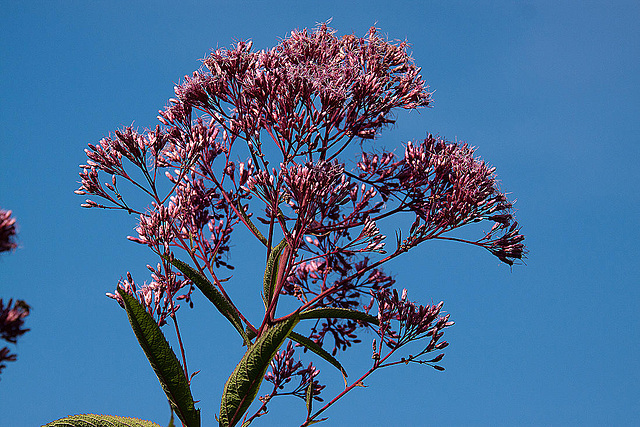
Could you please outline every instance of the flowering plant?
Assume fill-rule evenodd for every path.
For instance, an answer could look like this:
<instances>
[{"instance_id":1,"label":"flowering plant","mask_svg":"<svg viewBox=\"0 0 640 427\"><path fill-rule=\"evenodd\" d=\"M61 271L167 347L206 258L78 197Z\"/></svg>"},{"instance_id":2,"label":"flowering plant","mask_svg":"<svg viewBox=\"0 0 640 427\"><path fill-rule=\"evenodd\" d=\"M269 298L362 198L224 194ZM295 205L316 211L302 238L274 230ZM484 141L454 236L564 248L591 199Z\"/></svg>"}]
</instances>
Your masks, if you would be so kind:
<instances>
[{"instance_id":1,"label":"flowering plant","mask_svg":"<svg viewBox=\"0 0 640 427\"><path fill-rule=\"evenodd\" d=\"M5 305L1 297L0 300L0 338L12 344L16 344L18 338L30 330L23 327L24 323L24 318L28 316L30 312L30 306L23 300L15 300L15 304L12 298ZM16 229L16 222L10 210L6 210L0 209L0 253L13 251L18 246L15 241ZM9 347L2 347L0 350L0 374L6 366L5 362L17 360L17 355L10 353Z\"/></svg>"},{"instance_id":2,"label":"flowering plant","mask_svg":"<svg viewBox=\"0 0 640 427\"><path fill-rule=\"evenodd\" d=\"M509 265L523 257L525 247L509 201L497 186L493 169L474 156L473 148L429 134L424 140L405 143L403 154L378 148L372 142L392 120L395 108L411 110L431 105L431 94L407 51L408 43L387 41L373 28L362 38L351 35L339 37L324 24L311 31L294 31L271 50L253 51L251 42L239 42L231 49L216 49L204 61L204 66L175 87L176 96L158 116L161 125L141 133L129 126L89 147L77 194L99 196L100 202L89 199L81 206L123 210L139 217L136 235L128 239L146 246L158 256L157 266L149 266L152 282L138 286L129 273L118 285L116 292L107 294L125 309L136 336L183 426L200 426L200 411L195 408L177 316L180 303L192 305L191 296L197 287L237 331L246 351L224 386L218 420L221 426L247 425L266 413L269 401L283 395L299 396L307 405L302 427L321 421L323 412L379 368L405 363L427 364L437 369L447 343L441 339L445 329L453 324L442 311L443 303L422 306L407 299L407 290L397 292L394 279L383 271L382 265L428 240L439 239L461 241L484 248ZM225 290L234 280L226 280L233 230L243 226L254 236L265 264L261 293L265 311L258 316L243 312ZM374 332L371 367L352 383L337 357L356 342L363 328ZM314 353L343 373L345 389L324 403L318 369L297 359L300 349ZM378 228L406 214L413 222L389 244ZM147 207L138 208L124 199L121 183L133 185L151 200ZM493 225L476 239L455 237L455 229L485 220ZM180 360L171 349L160 327L172 323L180 349ZM417 341L424 343L417 354L401 356L404 345ZM295 301L295 310L282 313L281 299ZM264 381L272 385L253 405ZM345 161L357 146L360 150L354 162Z\"/></svg>"}]
</instances>

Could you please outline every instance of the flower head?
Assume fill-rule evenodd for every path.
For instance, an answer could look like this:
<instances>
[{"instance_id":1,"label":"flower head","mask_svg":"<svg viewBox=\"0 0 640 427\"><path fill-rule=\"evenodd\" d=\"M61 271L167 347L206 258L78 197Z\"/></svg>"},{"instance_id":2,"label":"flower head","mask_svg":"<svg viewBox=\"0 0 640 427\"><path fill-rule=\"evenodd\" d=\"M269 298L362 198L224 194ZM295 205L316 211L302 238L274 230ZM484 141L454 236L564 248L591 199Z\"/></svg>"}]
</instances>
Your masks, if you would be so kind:
<instances>
[{"instance_id":1,"label":"flower head","mask_svg":"<svg viewBox=\"0 0 640 427\"><path fill-rule=\"evenodd\" d=\"M289 340L286 349L282 350L276 354L270 364L271 369L264 377L266 381L271 382L274 386L274 390L269 397L269 399L278 394L290 394L305 399L306 390L310 382L313 382L313 398L318 401L324 400L319 396L324 386L319 384L314 378L321 372L310 363L305 368L301 361L294 359L295 349L291 340ZM282 392L286 385L295 377L299 377L299 382L293 390L288 392Z\"/></svg>"},{"instance_id":2,"label":"flower head","mask_svg":"<svg viewBox=\"0 0 640 427\"><path fill-rule=\"evenodd\" d=\"M24 318L28 316L30 311L30 306L25 302L21 300L14 301L10 299L5 306L3 301L0 297L0 337L10 343L16 344L17 338L26 333L29 329L23 327L24 323ZM2 362L11 361L15 361L17 358L16 354L10 353L9 347L4 347L0 349L0 372L7 366Z\"/></svg>"},{"instance_id":3,"label":"flower head","mask_svg":"<svg viewBox=\"0 0 640 427\"><path fill-rule=\"evenodd\" d=\"M438 342L444 333L444 329L454 324L449 318L449 314L443 315L441 313L443 302L433 305L422 306L408 300L406 288L400 297L396 290L390 291L386 289L373 293L378 305L378 334L380 338L380 342L385 344L393 352L410 342L428 338L428 343L420 353L401 359L407 363L411 362L431 364L442 359L442 355L430 360L421 359L422 356L435 350L441 350L449 345L446 341ZM379 360L382 347L378 350L374 340L374 358ZM442 369L438 365L432 365L437 369Z\"/></svg>"},{"instance_id":4,"label":"flower head","mask_svg":"<svg viewBox=\"0 0 640 427\"><path fill-rule=\"evenodd\" d=\"M13 300L9 300L5 307L2 300L0 297L0 337L5 340L12 343L16 343L18 337L30 330L23 328L24 322L24 318L29 315L30 307L25 301L18 300L13 303Z\"/></svg>"},{"instance_id":5,"label":"flower head","mask_svg":"<svg viewBox=\"0 0 640 427\"><path fill-rule=\"evenodd\" d=\"M17 246L14 240L16 233L16 225L15 218L11 217L12 212L0 209L0 252L4 252L14 250Z\"/></svg>"}]
</instances>

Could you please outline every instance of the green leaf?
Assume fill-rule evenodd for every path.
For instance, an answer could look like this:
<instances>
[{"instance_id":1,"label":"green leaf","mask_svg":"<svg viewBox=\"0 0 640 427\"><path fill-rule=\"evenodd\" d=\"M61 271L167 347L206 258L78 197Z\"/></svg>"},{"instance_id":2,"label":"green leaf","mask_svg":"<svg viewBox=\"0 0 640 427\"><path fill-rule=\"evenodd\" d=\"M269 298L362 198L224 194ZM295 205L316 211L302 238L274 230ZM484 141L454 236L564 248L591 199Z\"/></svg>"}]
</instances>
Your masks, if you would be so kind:
<instances>
[{"instance_id":1,"label":"green leaf","mask_svg":"<svg viewBox=\"0 0 640 427\"><path fill-rule=\"evenodd\" d=\"M241 335L246 345L250 345L250 341L245 332L242 326L241 320L233 306L223 294L204 276L198 271L186 263L175 258L170 262L197 286L200 290L214 305L223 316L225 316Z\"/></svg>"},{"instance_id":2,"label":"green leaf","mask_svg":"<svg viewBox=\"0 0 640 427\"><path fill-rule=\"evenodd\" d=\"M227 381L224 388L221 404L219 420L219 425L225 427L232 427L238 423L253 401L257 394L269 364L282 344L299 320L297 314L283 321L274 325L265 331L245 353Z\"/></svg>"},{"instance_id":3,"label":"green leaf","mask_svg":"<svg viewBox=\"0 0 640 427\"><path fill-rule=\"evenodd\" d=\"M305 396L307 411L307 416L308 418L311 414L312 410L313 394L313 382L314 384L313 378L311 378L306 390L306 396Z\"/></svg>"},{"instance_id":4,"label":"green leaf","mask_svg":"<svg viewBox=\"0 0 640 427\"><path fill-rule=\"evenodd\" d=\"M183 369L175 354L168 343L154 319L134 297L118 287L118 293L122 296L127 314L131 325L137 339L159 380L172 408L181 420L189 427L200 427L200 411L195 408L190 388Z\"/></svg>"},{"instance_id":5,"label":"green leaf","mask_svg":"<svg viewBox=\"0 0 640 427\"><path fill-rule=\"evenodd\" d=\"M266 237L260 232L251 220L241 205L239 200L236 205L240 214L246 222L246 223L252 231L255 236L266 246L268 246L268 241Z\"/></svg>"},{"instance_id":6,"label":"green leaf","mask_svg":"<svg viewBox=\"0 0 640 427\"><path fill-rule=\"evenodd\" d=\"M267 263L264 276L264 292L263 297L266 309L269 306L276 286L280 255L288 243L285 237L276 247L271 250Z\"/></svg>"},{"instance_id":7,"label":"green leaf","mask_svg":"<svg viewBox=\"0 0 640 427\"><path fill-rule=\"evenodd\" d=\"M135 418L124 417L104 415L85 414L66 417L49 423L43 427L161 427L161 426L150 421L142 420Z\"/></svg>"},{"instance_id":8,"label":"green leaf","mask_svg":"<svg viewBox=\"0 0 640 427\"><path fill-rule=\"evenodd\" d=\"M256 337L257 333L252 330L252 329L247 326L247 327L245 330L245 332L248 338L251 340Z\"/></svg>"},{"instance_id":9,"label":"green leaf","mask_svg":"<svg viewBox=\"0 0 640 427\"><path fill-rule=\"evenodd\" d=\"M377 317L357 310L342 308L326 307L328 308L320 308L308 310L300 313L300 319L334 318L349 319L362 321L377 325L378 321Z\"/></svg>"},{"instance_id":10,"label":"green leaf","mask_svg":"<svg viewBox=\"0 0 640 427\"><path fill-rule=\"evenodd\" d=\"M347 377L347 373L339 362L329 353L325 350L318 344L309 338L299 334L292 331L289 335L290 339L302 345L311 351L317 354L324 359L340 370L344 377Z\"/></svg>"}]
</instances>

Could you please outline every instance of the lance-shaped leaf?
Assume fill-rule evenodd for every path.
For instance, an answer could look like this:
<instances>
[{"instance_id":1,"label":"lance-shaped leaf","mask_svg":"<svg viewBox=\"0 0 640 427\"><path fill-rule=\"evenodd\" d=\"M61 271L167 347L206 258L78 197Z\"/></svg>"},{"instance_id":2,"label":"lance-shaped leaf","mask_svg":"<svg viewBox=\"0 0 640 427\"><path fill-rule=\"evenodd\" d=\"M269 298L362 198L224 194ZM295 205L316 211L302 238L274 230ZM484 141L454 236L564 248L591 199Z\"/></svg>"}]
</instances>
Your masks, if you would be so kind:
<instances>
[{"instance_id":1,"label":"lance-shaped leaf","mask_svg":"<svg viewBox=\"0 0 640 427\"><path fill-rule=\"evenodd\" d=\"M86 414L81 414L67 417L48 423L43 427L161 427L161 426L150 421L142 420L135 418L104 415Z\"/></svg>"},{"instance_id":2,"label":"lance-shaped leaf","mask_svg":"<svg viewBox=\"0 0 640 427\"><path fill-rule=\"evenodd\" d=\"M172 409L171 411L171 415L168 426L166 427L175 427L174 418L174 413Z\"/></svg>"},{"instance_id":3,"label":"lance-shaped leaf","mask_svg":"<svg viewBox=\"0 0 640 427\"><path fill-rule=\"evenodd\" d=\"M325 308L318 308L305 311L300 313L300 319L336 318L356 320L378 325L378 317L356 310L343 308L327 307Z\"/></svg>"},{"instance_id":4,"label":"lance-shaped leaf","mask_svg":"<svg viewBox=\"0 0 640 427\"><path fill-rule=\"evenodd\" d=\"M281 253L288 243L285 237L276 247L271 250L267 263L264 276L264 292L263 296L266 309L269 305L274 293L277 281L277 276L279 268L279 260Z\"/></svg>"},{"instance_id":5,"label":"lance-shaped leaf","mask_svg":"<svg viewBox=\"0 0 640 427\"><path fill-rule=\"evenodd\" d=\"M238 423L253 401L257 394L269 364L282 344L299 320L297 314L283 321L272 326L263 333L246 352L230 376L225 385L222 398L219 419L219 425L225 427L232 427Z\"/></svg>"},{"instance_id":6,"label":"lance-shaped leaf","mask_svg":"<svg viewBox=\"0 0 640 427\"><path fill-rule=\"evenodd\" d=\"M195 408L190 388L183 369L175 354L154 319L134 297L128 294L123 289L118 288L118 292L122 297L130 323L137 339L159 380L173 410L188 427L200 427L200 411Z\"/></svg>"},{"instance_id":7,"label":"lance-shaped leaf","mask_svg":"<svg viewBox=\"0 0 640 427\"><path fill-rule=\"evenodd\" d=\"M268 241L266 237L260 232L251 220L248 215L243 208L239 200L236 205L238 211L244 220L245 224L250 228L253 233L264 245L268 247Z\"/></svg>"},{"instance_id":8,"label":"lance-shaped leaf","mask_svg":"<svg viewBox=\"0 0 640 427\"><path fill-rule=\"evenodd\" d=\"M344 377L347 377L347 373L338 360L325 350L318 344L312 340L307 337L292 331L289 335L290 339L302 345L311 351L317 354L324 359L341 371Z\"/></svg>"},{"instance_id":9,"label":"lance-shaped leaf","mask_svg":"<svg viewBox=\"0 0 640 427\"><path fill-rule=\"evenodd\" d=\"M311 414L312 410L313 396L313 385L314 381L312 377L310 380L306 390L306 394L305 398L307 410L307 416L308 418Z\"/></svg>"},{"instance_id":10,"label":"lance-shaped leaf","mask_svg":"<svg viewBox=\"0 0 640 427\"><path fill-rule=\"evenodd\" d=\"M223 294L204 276L198 271L182 261L175 258L170 262L197 286L204 295L211 301L221 314L227 318L240 334L247 345L249 345L250 341L245 332L242 326L241 320L233 306Z\"/></svg>"}]
</instances>

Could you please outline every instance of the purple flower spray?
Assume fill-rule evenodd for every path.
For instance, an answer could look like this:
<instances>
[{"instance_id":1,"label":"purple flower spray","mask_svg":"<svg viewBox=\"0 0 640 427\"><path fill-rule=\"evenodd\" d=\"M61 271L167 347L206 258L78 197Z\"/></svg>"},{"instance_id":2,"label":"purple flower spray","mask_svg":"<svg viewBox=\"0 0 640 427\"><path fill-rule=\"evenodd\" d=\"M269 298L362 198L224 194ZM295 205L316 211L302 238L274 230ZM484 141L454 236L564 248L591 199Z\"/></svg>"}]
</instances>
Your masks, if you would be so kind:
<instances>
[{"instance_id":1,"label":"purple flower spray","mask_svg":"<svg viewBox=\"0 0 640 427\"><path fill-rule=\"evenodd\" d=\"M184 425L200 425L200 413L194 406L183 343L179 332L177 310L182 302L192 305L191 296L197 287L231 323L248 349L225 385L218 420L222 426L247 425L267 412L267 403L281 395L296 395L306 403L304 427L320 420L325 410L379 368L408 363L427 364L439 370L446 342L441 339L446 328L454 324L442 310L443 304L422 305L409 301L406 289L399 293L382 265L428 240L454 240L484 248L508 265L524 258L525 250L511 203L498 187L493 169L475 156L473 148L429 134L422 140L410 141L389 152L376 143L383 129L394 122L394 109L412 110L430 106L433 97L408 52L408 43L386 41L374 27L363 37L339 36L324 23L312 31L294 31L271 50L253 50L251 42L238 42L230 49L216 49L204 61L204 66L175 87L175 96L157 117L161 124L150 130L122 129L88 147L77 194L92 196L82 206L124 210L139 217L136 234L128 239L146 246L158 256L149 284L136 285L129 273L111 296L126 309L130 322L175 411ZM235 284L224 276L230 265L233 230L246 227L262 250L265 270L263 287L254 292L264 303L263 313L245 313L225 290ZM351 383L337 358L357 342L363 329L374 331L371 367ZM317 368L298 359L313 353L331 364L343 374L346 388L333 398L323 397ZM145 207L126 202L120 189L124 184L135 187L150 200ZM180 361L163 339L160 326L172 322L180 348ZM474 223L488 223L488 230L473 238L456 236L456 230ZM397 217L411 218L391 242L380 230L399 225ZM405 344L423 342L422 350L412 355L400 355ZM253 406L263 379L273 385ZM296 302L291 313L279 308L284 297ZM162 365L155 356L167 353L172 361Z\"/></svg>"}]
</instances>

